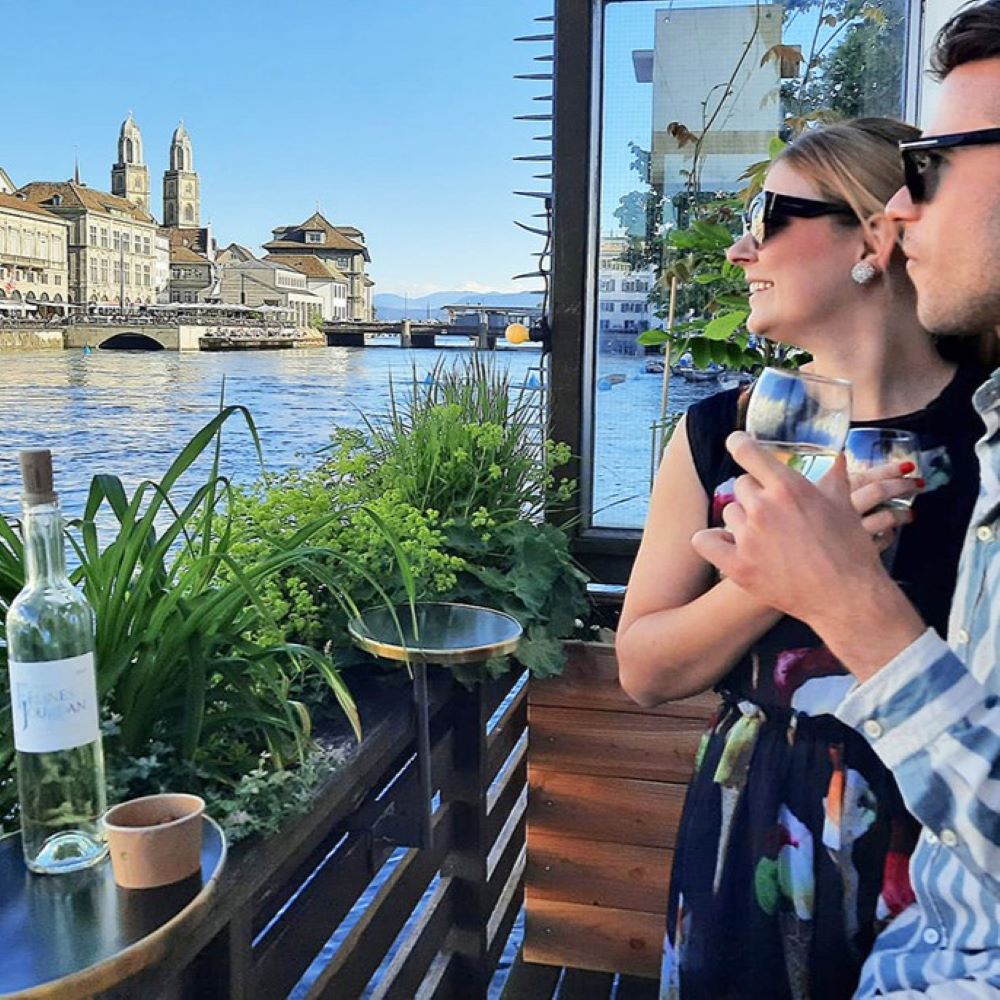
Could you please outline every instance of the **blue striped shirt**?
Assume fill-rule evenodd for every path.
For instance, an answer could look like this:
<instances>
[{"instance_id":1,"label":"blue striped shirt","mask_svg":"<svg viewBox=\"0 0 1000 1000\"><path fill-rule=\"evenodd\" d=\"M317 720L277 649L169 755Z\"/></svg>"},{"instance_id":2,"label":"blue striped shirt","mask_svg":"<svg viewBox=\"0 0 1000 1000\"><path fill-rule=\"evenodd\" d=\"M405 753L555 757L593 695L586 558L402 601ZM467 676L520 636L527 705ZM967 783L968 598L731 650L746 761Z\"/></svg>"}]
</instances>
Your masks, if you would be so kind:
<instances>
[{"instance_id":1,"label":"blue striped shirt","mask_svg":"<svg viewBox=\"0 0 1000 1000\"><path fill-rule=\"evenodd\" d=\"M986 425L986 433L977 445L981 474L980 492L963 552L949 626L948 644L931 629L845 698L836 713L841 720L862 732L895 776L909 809L924 826L911 862L911 877L916 901L883 932L863 970L856 997L911 997L919 993L942 1000L1000 997L1000 369L977 391L974 402Z\"/></svg>"}]
</instances>

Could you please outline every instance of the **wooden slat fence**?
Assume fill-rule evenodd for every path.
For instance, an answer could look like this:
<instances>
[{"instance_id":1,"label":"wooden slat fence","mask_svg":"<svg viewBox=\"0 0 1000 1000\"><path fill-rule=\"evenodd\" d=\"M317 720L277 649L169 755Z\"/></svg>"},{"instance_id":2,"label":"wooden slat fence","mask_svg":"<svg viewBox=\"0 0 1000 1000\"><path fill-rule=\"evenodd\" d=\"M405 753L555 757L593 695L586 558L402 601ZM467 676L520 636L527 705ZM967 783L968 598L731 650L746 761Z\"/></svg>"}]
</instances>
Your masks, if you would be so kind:
<instances>
[{"instance_id":1,"label":"wooden slat fence","mask_svg":"<svg viewBox=\"0 0 1000 1000\"><path fill-rule=\"evenodd\" d=\"M526 813L527 684L523 676L509 676L468 692L442 671L431 671L432 778L441 798L434 814L434 844L430 849L396 848L389 835L408 826L416 832L417 766L409 688L359 698L366 738L317 796L315 808L267 842L236 846L203 918L174 942L168 960L102 995L109 998L182 998L186 1000L276 1000L287 995L310 970L305 997L347 1000L366 994L379 998L483 998L522 902Z\"/></svg>"},{"instance_id":2,"label":"wooden slat fence","mask_svg":"<svg viewBox=\"0 0 1000 1000\"><path fill-rule=\"evenodd\" d=\"M523 954L524 962L652 978L658 977L671 861L676 832L700 734L718 703L716 696L708 694L646 710L634 704L619 687L613 647L595 643L569 643L569 664L562 676L529 684L528 843L526 878L526 934Z\"/></svg>"}]
</instances>

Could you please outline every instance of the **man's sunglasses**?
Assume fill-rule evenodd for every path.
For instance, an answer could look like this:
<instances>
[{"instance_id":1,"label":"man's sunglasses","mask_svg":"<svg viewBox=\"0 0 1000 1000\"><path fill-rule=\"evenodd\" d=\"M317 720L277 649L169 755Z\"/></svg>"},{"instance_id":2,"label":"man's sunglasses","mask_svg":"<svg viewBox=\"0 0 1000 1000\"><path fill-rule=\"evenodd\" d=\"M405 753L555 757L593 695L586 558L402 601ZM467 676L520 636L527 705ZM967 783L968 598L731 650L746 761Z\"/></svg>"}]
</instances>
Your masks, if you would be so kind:
<instances>
[{"instance_id":1,"label":"man's sunglasses","mask_svg":"<svg viewBox=\"0 0 1000 1000\"><path fill-rule=\"evenodd\" d=\"M759 248L766 239L773 236L793 218L813 218L831 215L844 215L857 218L852 209L847 205L791 196L769 191L761 191L752 200L743 214L744 234L750 233Z\"/></svg>"},{"instance_id":2,"label":"man's sunglasses","mask_svg":"<svg viewBox=\"0 0 1000 1000\"><path fill-rule=\"evenodd\" d=\"M930 137L900 142L899 147L903 163L905 184L914 204L927 203L933 198L939 185L941 169L946 161L946 156L942 151L967 146L1000 143L1000 128L985 129Z\"/></svg>"}]
</instances>

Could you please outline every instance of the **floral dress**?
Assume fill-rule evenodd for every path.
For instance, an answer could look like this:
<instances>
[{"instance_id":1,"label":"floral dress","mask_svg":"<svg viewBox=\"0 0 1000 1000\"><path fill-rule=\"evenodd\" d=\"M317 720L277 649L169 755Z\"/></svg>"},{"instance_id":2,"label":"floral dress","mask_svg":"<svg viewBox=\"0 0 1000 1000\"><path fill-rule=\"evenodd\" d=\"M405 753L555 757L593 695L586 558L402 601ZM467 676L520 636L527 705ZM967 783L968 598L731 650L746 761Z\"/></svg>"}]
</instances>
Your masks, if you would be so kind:
<instances>
[{"instance_id":1,"label":"floral dress","mask_svg":"<svg viewBox=\"0 0 1000 1000\"><path fill-rule=\"evenodd\" d=\"M919 827L906 811L893 779L863 738L831 715L854 680L807 626L786 617L752 645L717 687L722 705L701 740L681 822L672 873L661 982L661 998L687 1000L848 998L855 988L863 962L881 928L913 900L907 867ZM959 368L947 389L923 411L867 424L913 430L921 442L921 471L928 484L915 503L915 521L901 532L892 563L893 576L928 621L944 634L960 551L978 483L973 445L984 429L971 404L971 394L984 376L976 369ZM739 470L725 451L724 438L739 424L740 390L731 390L697 403L688 410L687 429L699 478L712 499L710 521L717 526Z\"/></svg>"}]
</instances>

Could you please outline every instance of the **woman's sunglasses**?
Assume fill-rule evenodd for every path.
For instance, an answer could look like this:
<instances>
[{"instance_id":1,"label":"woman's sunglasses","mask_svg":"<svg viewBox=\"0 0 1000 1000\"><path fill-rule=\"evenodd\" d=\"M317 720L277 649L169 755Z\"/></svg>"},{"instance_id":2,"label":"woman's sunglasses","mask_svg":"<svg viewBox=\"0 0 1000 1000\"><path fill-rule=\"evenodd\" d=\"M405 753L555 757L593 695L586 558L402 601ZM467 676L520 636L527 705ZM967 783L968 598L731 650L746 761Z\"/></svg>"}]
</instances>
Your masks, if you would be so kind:
<instances>
[{"instance_id":1,"label":"woman's sunglasses","mask_svg":"<svg viewBox=\"0 0 1000 1000\"><path fill-rule=\"evenodd\" d=\"M1000 127L930 137L900 142L899 147L903 164L905 185L914 204L925 204L933 198L939 185L941 170L947 158L943 150L950 150L966 146L1000 143Z\"/></svg>"},{"instance_id":2,"label":"woman's sunglasses","mask_svg":"<svg viewBox=\"0 0 1000 1000\"><path fill-rule=\"evenodd\" d=\"M752 200L743 214L743 235L750 234L759 247L769 238L775 235L793 218L812 218L830 215L842 215L856 217L852 209L847 205L785 195L770 191L761 191Z\"/></svg>"}]
</instances>

